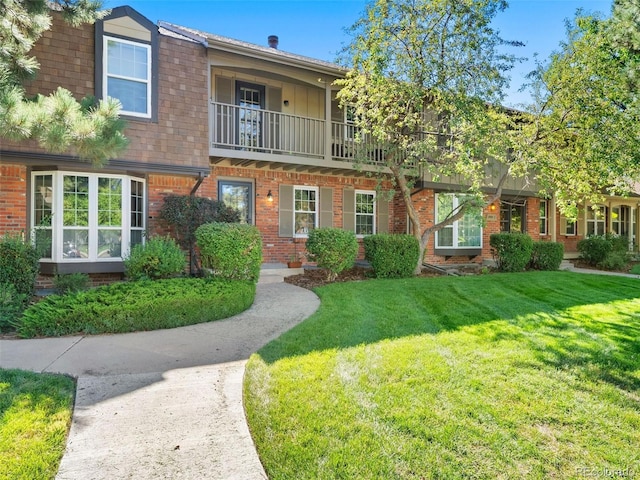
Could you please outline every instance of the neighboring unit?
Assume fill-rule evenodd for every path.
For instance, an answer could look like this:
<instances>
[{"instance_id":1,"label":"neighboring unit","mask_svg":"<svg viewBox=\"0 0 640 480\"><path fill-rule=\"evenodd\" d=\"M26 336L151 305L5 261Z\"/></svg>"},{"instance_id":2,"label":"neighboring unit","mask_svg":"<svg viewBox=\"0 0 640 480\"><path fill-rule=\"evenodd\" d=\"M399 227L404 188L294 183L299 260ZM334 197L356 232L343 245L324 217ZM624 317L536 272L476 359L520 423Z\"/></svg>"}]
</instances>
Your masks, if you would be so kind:
<instances>
[{"instance_id":1,"label":"neighboring unit","mask_svg":"<svg viewBox=\"0 0 640 480\"><path fill-rule=\"evenodd\" d=\"M268 46L259 46L163 22L157 26L129 7L119 7L93 26L69 27L55 11L53 25L32 51L42 65L37 79L26 86L28 94L48 94L61 85L79 98L89 95L119 98L130 144L125 154L99 170L71 155L52 155L39 148L35 142L13 142L3 139L0 145L0 232L28 232L45 251L41 264L41 287L53 273L87 272L97 283L122 277L124 255L148 233L165 233L167 228L158 218L164 195L189 194L218 199L240 210L244 222L255 224L263 234L264 262L284 262L304 251L305 238L311 229L328 226L354 231L359 238L372 233L406 233L408 226L405 206L397 194L391 201L377 191L377 181L353 163L357 148L352 115L338 107L334 81L347 73L338 65L277 50L278 37L270 36ZM469 214L436 234L429 244L425 261L436 264L490 261L489 234L501 231L522 231L534 238L564 242L567 254L575 253L578 240L589 234L612 232L628 237L632 246L638 239L638 200L613 197L595 210L585 208L577 223L570 223L558 215L553 201L537 198L534 190L514 181L505 187L501 202ZM433 222L445 217L461 199L463 188L453 178L436 181L424 175L413 196L424 222ZM382 160L380 148L368 150L372 161ZM382 192L391 188L389 184L382 184Z\"/></svg>"}]
</instances>

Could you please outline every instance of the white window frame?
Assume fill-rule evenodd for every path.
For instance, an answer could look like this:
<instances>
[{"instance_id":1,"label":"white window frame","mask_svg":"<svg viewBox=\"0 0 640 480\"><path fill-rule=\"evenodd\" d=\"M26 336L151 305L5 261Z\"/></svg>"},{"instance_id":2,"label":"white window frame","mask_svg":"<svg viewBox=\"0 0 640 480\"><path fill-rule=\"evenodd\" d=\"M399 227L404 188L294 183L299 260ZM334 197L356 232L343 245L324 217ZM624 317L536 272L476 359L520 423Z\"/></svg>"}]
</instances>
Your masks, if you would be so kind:
<instances>
[{"instance_id":1,"label":"white window frame","mask_svg":"<svg viewBox=\"0 0 640 480\"><path fill-rule=\"evenodd\" d=\"M577 218L576 220L572 222L568 219L565 216L565 227L564 232L561 233L565 236L567 236L572 237L577 235L577 226L578 222ZM569 231L571 228L571 232Z\"/></svg>"},{"instance_id":2,"label":"white window frame","mask_svg":"<svg viewBox=\"0 0 640 480\"><path fill-rule=\"evenodd\" d=\"M549 205L548 201L544 199L540 199L540 205L539 212L544 212L544 215L540 215L539 222L540 220L540 230L539 234L543 236L549 235L548 226L548 211ZM544 208L542 208L543 206L544 204Z\"/></svg>"},{"instance_id":3,"label":"white window frame","mask_svg":"<svg viewBox=\"0 0 640 480\"><path fill-rule=\"evenodd\" d=\"M301 186L295 185L293 191L293 217L294 237L299 238L307 238L308 236L309 229L305 232L298 232L296 229L296 213L314 213L314 224L312 227L312 229L318 228L319 216L319 204L320 200L319 195L319 187ZM304 190L315 192L315 211L307 210L296 210L296 192Z\"/></svg>"},{"instance_id":4,"label":"white window frame","mask_svg":"<svg viewBox=\"0 0 640 480\"><path fill-rule=\"evenodd\" d=\"M152 118L152 54L151 45L139 42L108 36L105 35L103 39L103 98L108 98L108 88L109 78L115 78L133 82L142 83L146 84L147 89L146 108L146 113L125 110L124 105L121 114L131 116L143 118ZM126 44L134 45L145 49L147 53L147 77L145 81L138 78L112 74L108 74L108 46L110 41Z\"/></svg>"},{"instance_id":5,"label":"white window frame","mask_svg":"<svg viewBox=\"0 0 640 480\"><path fill-rule=\"evenodd\" d=\"M602 235L606 233L607 229L606 221L607 215L607 207L604 205L596 205L596 209L589 207L586 213L586 221L585 232L586 236L591 236ZM598 227L600 224L602 227L602 233L598 233ZM591 224L593 227L593 233L589 233L590 228Z\"/></svg>"},{"instance_id":6,"label":"white window frame","mask_svg":"<svg viewBox=\"0 0 640 480\"><path fill-rule=\"evenodd\" d=\"M51 227L45 227L51 231L51 257L42 257L43 261L58 263L95 263L120 262L129 254L132 231L141 232L142 241L144 241L144 232L146 228L147 191L145 178L99 173L68 171L34 171L31 175L31 184L35 185L35 177L52 175L52 218ZM64 238L64 229L72 230L75 228L63 226L64 208L64 180L66 176L88 177L89 217L87 228L89 249L87 257L68 258L63 256ZM121 197L121 224L119 228L121 235L121 247L120 256L98 258L98 246L99 230L118 230L117 226L99 226L98 197L98 185L101 178L117 179L121 181L122 188ZM140 183L143 191L142 204L143 210L135 213L141 214L142 225L132 226L131 210L132 181ZM36 190L31 188L31 203L30 228L34 233L38 227L35 223L35 210Z\"/></svg>"},{"instance_id":7,"label":"white window frame","mask_svg":"<svg viewBox=\"0 0 640 480\"><path fill-rule=\"evenodd\" d=\"M462 218L443 228L452 228L452 246L441 246L440 243L439 231L436 232L436 237L435 248L440 249L452 249L456 250L475 249L481 249L483 246L483 228L482 223L480 226L479 245L475 245L471 246L467 245L461 246L459 244L459 222L464 219L464 215ZM438 196L442 195L453 196L453 212L457 209L460 203L459 194L451 193L436 193L435 200L435 215L436 223L438 223L439 214L438 209Z\"/></svg>"},{"instance_id":8,"label":"white window frame","mask_svg":"<svg viewBox=\"0 0 640 480\"><path fill-rule=\"evenodd\" d=\"M355 190L354 202L355 222L354 230L357 238L362 238L368 235L375 234L377 229L376 220L377 196L375 191L365 190ZM371 195L373 198L373 209L372 213L358 213L358 201L357 203L358 194L367 195ZM358 216L366 216L372 218L372 233L362 234L357 232L358 226Z\"/></svg>"}]
</instances>

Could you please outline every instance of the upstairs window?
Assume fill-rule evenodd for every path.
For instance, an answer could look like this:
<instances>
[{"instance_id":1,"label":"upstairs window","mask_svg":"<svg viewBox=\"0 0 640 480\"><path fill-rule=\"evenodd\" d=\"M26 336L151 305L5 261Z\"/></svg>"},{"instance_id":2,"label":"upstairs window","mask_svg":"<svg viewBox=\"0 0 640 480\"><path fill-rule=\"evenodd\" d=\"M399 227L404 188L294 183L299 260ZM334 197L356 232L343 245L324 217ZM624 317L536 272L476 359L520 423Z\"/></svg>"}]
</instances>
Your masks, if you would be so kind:
<instances>
[{"instance_id":1,"label":"upstairs window","mask_svg":"<svg viewBox=\"0 0 640 480\"><path fill-rule=\"evenodd\" d=\"M122 105L122 114L146 118L151 118L151 46L146 44L110 37L104 37L104 63L103 96L118 99Z\"/></svg>"}]
</instances>

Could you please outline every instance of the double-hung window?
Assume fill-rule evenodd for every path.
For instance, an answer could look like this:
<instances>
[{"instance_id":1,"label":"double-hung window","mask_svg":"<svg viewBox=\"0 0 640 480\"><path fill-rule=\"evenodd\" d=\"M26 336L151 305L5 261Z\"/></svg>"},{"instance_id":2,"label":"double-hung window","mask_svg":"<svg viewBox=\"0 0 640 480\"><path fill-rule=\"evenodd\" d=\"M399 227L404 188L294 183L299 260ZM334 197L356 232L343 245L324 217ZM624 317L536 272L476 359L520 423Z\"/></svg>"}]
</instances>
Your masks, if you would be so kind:
<instances>
[{"instance_id":1,"label":"double-hung window","mask_svg":"<svg viewBox=\"0 0 640 480\"><path fill-rule=\"evenodd\" d=\"M356 235L370 235L375 233L375 192L371 191L361 191L357 190L355 193L355 231Z\"/></svg>"},{"instance_id":2,"label":"double-hung window","mask_svg":"<svg viewBox=\"0 0 640 480\"><path fill-rule=\"evenodd\" d=\"M122 105L122 114L146 118L151 118L151 46L146 44L112 37L104 37L104 61L103 96L118 99Z\"/></svg>"},{"instance_id":3,"label":"double-hung window","mask_svg":"<svg viewBox=\"0 0 640 480\"><path fill-rule=\"evenodd\" d=\"M606 217L606 207L601 205L594 208L587 208L587 218L586 222L587 232L586 230L587 236L596 235L604 235L605 231Z\"/></svg>"},{"instance_id":4,"label":"double-hung window","mask_svg":"<svg viewBox=\"0 0 640 480\"><path fill-rule=\"evenodd\" d=\"M306 187L296 186L294 189L294 231L296 236L301 236L306 237L308 233L318 225L318 187Z\"/></svg>"},{"instance_id":5,"label":"double-hung window","mask_svg":"<svg viewBox=\"0 0 640 480\"><path fill-rule=\"evenodd\" d=\"M145 189L144 180L127 176L89 173L56 172L33 172L32 177L32 225L34 240L42 258L55 262L95 262L121 260L133 245L142 243L145 226Z\"/></svg>"},{"instance_id":6,"label":"double-hung window","mask_svg":"<svg viewBox=\"0 0 640 480\"><path fill-rule=\"evenodd\" d=\"M482 209L478 207L468 208L463 217L448 225L436 232L436 248L453 249L473 249L482 247ZM458 210L464 201L467 201L470 197L466 195L462 195L443 193L436 194L436 217L438 223L444 221L454 212Z\"/></svg>"},{"instance_id":7,"label":"double-hung window","mask_svg":"<svg viewBox=\"0 0 640 480\"><path fill-rule=\"evenodd\" d=\"M540 235L548 235L548 204L547 200L540 200L539 209L539 231Z\"/></svg>"}]
</instances>

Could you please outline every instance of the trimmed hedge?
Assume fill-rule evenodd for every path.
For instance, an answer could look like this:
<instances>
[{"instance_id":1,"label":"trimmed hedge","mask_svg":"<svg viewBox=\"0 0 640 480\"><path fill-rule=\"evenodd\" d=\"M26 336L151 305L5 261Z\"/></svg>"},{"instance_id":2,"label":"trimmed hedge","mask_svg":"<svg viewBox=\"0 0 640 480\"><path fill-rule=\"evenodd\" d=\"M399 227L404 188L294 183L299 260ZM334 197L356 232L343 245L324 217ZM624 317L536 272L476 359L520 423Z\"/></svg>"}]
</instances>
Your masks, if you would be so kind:
<instances>
[{"instance_id":1,"label":"trimmed hedge","mask_svg":"<svg viewBox=\"0 0 640 480\"><path fill-rule=\"evenodd\" d=\"M364 237L365 258L371 264L375 278L405 278L413 276L420 254L420 246L418 241L414 236L406 234L376 234Z\"/></svg>"},{"instance_id":2,"label":"trimmed hedge","mask_svg":"<svg viewBox=\"0 0 640 480\"><path fill-rule=\"evenodd\" d=\"M490 245L493 249L494 256L497 262L498 269L504 272L519 272L523 271L530 261L533 248L533 240L527 234L519 233L498 233L490 235Z\"/></svg>"},{"instance_id":3,"label":"trimmed hedge","mask_svg":"<svg viewBox=\"0 0 640 480\"><path fill-rule=\"evenodd\" d=\"M16 326L19 336L26 338L41 336L58 336L76 334L120 333L170 328L211 321L229 317L245 310L252 305L255 295L255 284L244 281L222 281L210 279L184 277L151 281L123 282L63 296L51 295L26 310Z\"/></svg>"},{"instance_id":4,"label":"trimmed hedge","mask_svg":"<svg viewBox=\"0 0 640 480\"><path fill-rule=\"evenodd\" d=\"M158 237L150 237L144 244L135 245L131 250L130 254L124 261L126 276L132 280L155 279L169 278L183 273L187 265L185 255L173 238L169 237Z\"/></svg>"},{"instance_id":5,"label":"trimmed hedge","mask_svg":"<svg viewBox=\"0 0 640 480\"><path fill-rule=\"evenodd\" d=\"M213 222L200 226L195 233L197 243L201 256L202 269L210 269L215 277L232 280L248 280L254 282L258 281L262 259L262 239L258 228L252 225Z\"/></svg>"},{"instance_id":6,"label":"trimmed hedge","mask_svg":"<svg viewBox=\"0 0 640 480\"><path fill-rule=\"evenodd\" d=\"M564 257L564 245L558 242L538 241L539 242L534 242L531 257L530 268L537 270L541 270L554 271L559 269Z\"/></svg>"},{"instance_id":7,"label":"trimmed hedge","mask_svg":"<svg viewBox=\"0 0 640 480\"><path fill-rule=\"evenodd\" d=\"M332 282L340 272L354 265L358 251L358 243L354 232L329 227L310 230L306 244L306 248L309 260L317 262L318 267L329 270L328 279Z\"/></svg>"},{"instance_id":8,"label":"trimmed hedge","mask_svg":"<svg viewBox=\"0 0 640 480\"><path fill-rule=\"evenodd\" d=\"M39 269L39 256L35 247L31 244L24 241L19 235L6 235L0 239L0 283L7 283L12 284L18 294L22 295L23 306L26 306L35 292L35 282Z\"/></svg>"}]
</instances>

